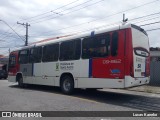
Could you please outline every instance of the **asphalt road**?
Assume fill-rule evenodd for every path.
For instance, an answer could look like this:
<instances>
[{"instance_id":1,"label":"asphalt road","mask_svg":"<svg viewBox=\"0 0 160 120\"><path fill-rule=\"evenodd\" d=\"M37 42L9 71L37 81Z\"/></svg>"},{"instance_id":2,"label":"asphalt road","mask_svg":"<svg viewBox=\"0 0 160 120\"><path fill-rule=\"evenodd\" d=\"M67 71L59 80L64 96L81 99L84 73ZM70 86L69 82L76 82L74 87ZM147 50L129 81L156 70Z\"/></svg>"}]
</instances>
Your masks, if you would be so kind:
<instances>
[{"instance_id":1,"label":"asphalt road","mask_svg":"<svg viewBox=\"0 0 160 120\"><path fill-rule=\"evenodd\" d=\"M142 110L149 111L160 111L160 95L159 95L148 93L139 92L139 93L133 91L121 90L100 90L92 92L93 91L80 90L76 90L76 91L73 96L72 94L71 96L62 94L59 88L45 86L41 86L31 85L25 88L19 88L16 83L11 83L6 80L0 80L0 111L138 111ZM106 120L115 120L118 118L106 118ZM101 120L101 118L86 118L89 119L96 119ZM117 119L122 119L124 120L124 118L119 118ZM146 120L151 118L144 118ZM62 118L57 118L60 119L64 119ZM75 119L79 119L81 118L77 118ZM135 118L131 118L129 119L133 119ZM159 118L155 118L153 119L157 119ZM70 118L65 118L68 119Z\"/></svg>"}]
</instances>

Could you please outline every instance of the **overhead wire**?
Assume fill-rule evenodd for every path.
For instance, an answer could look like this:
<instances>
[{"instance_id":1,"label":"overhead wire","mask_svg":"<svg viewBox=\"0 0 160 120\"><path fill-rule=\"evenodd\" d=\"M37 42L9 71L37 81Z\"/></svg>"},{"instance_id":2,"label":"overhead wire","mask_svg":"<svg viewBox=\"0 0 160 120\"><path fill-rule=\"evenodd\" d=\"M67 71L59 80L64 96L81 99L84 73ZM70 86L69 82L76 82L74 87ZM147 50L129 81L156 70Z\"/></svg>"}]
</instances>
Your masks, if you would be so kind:
<instances>
[{"instance_id":1,"label":"overhead wire","mask_svg":"<svg viewBox=\"0 0 160 120\"><path fill-rule=\"evenodd\" d=\"M97 21L101 19L101 20L115 15L126 12L126 11L130 11L138 8L146 5L154 3L160 0L153 0L155 1L148 2L135 7L129 9L123 10L119 12L114 13L106 16L102 18L96 19L88 22L92 22ZM49 20L51 20L51 19L47 19L47 20L39 21L36 23L43 22ZM60 17L62 16L57 16L56 18L59 17ZM33 23L31 24L37 24L35 23L37 22ZM53 17L52 20L53 19L54 19Z\"/></svg>"},{"instance_id":2,"label":"overhead wire","mask_svg":"<svg viewBox=\"0 0 160 120\"><path fill-rule=\"evenodd\" d=\"M113 25L119 25L119 23L121 23L121 22L115 22L115 23L105 24L105 25L102 25L95 28L92 28L92 29L90 28L90 29L81 30L81 31L78 30L78 31L76 31L75 30L70 32L66 34L78 34L78 33L83 33L84 32L90 31L94 29L99 29L106 26L108 27ZM154 22L154 23L150 23L150 26L152 24L160 23L160 21L157 22ZM64 34L61 34L56 36L60 36ZM132 19L132 21L135 20L135 19ZM142 26L142 25L139 25L139 26ZM142 18L142 17L141 17ZM136 19L137 19L137 18ZM148 25L149 25L149 24ZM53 34L52 35L53 35Z\"/></svg>"},{"instance_id":3,"label":"overhead wire","mask_svg":"<svg viewBox=\"0 0 160 120\"><path fill-rule=\"evenodd\" d=\"M100 0L100 1L95 2L89 5L84 6L81 8L66 13L63 13L63 12L65 12L66 10L70 10L70 9L76 8L77 6L80 6L87 3L87 2L90 2L94 0L89 0L83 3L64 10L60 12L58 12L59 14L58 16L54 16L55 17L49 18L44 20L36 21L36 22L31 22L31 24L35 24L64 16L71 13L76 12L87 7L97 4L105 0ZM45 18L52 16L52 15L49 15L50 16L44 17ZM62 13L62 14L61 13ZM61 15L60 14L61 14ZM39 20L39 19L38 20ZM35 20L34 21L35 21Z\"/></svg>"},{"instance_id":4,"label":"overhead wire","mask_svg":"<svg viewBox=\"0 0 160 120\"><path fill-rule=\"evenodd\" d=\"M131 21L139 20L139 21L138 21L134 23L139 23L145 21L147 21L157 18L159 18L160 16L148 19L143 20L143 21L141 19L141 22L139 19L145 18L146 17L155 15L160 14L160 12L156 13L154 13L140 17L138 17L128 20ZM82 24L77 24L72 26L61 28L54 30L55 31L65 30L70 28L79 27L77 26L81 26L85 23L80 23ZM53 31L49 31L47 32L41 33L42 36L48 36L48 34L46 35L43 34L50 33L52 32L53 34ZM30 35L30 37L37 37L40 35ZM88 23L86 22L85 22L86 24ZM51 35L53 35L52 33Z\"/></svg>"},{"instance_id":5,"label":"overhead wire","mask_svg":"<svg viewBox=\"0 0 160 120\"><path fill-rule=\"evenodd\" d=\"M157 28L153 29L145 30L148 32L158 30L160 30L160 28Z\"/></svg>"},{"instance_id":6,"label":"overhead wire","mask_svg":"<svg viewBox=\"0 0 160 120\"><path fill-rule=\"evenodd\" d=\"M150 4L154 2L157 2L157 0L155 1L149 2L136 7L135 7L127 10L131 10L139 7L142 6ZM89 23L96 21L98 20L94 20L92 21L86 22ZM125 11L122 11L118 13L124 12ZM78 24L81 25L86 23L81 23L83 24ZM87 0L85 3L88 2ZM73 1L72 3L74 3ZM82 4L84 4L83 2ZM86 5L85 7L87 7ZM107 17L109 17L108 15ZM76 26L78 26L77 24ZM100 2L100 1L99 0L99 2ZM74 5L74 7L75 7L75 6ZM116 12L116 14L117 14L117 13ZM115 15L115 14L114 13L114 15ZM69 28L69 27L68 26L68 28Z\"/></svg>"},{"instance_id":7,"label":"overhead wire","mask_svg":"<svg viewBox=\"0 0 160 120\"><path fill-rule=\"evenodd\" d=\"M136 7L134 8L129 9L127 10L132 10L141 6L142 6L153 3L154 2L159 1L157 0L155 1L154 1L147 3L144 4ZM121 13L125 11L120 11L122 12L118 12ZM119 13L114 13L117 14ZM90 22L92 22L91 20ZM155 14L156 14L156 13L155 12ZM107 15L107 17L108 17L108 16ZM94 21L95 21L95 20L94 19ZM88 23L88 22L87 21L87 23Z\"/></svg>"},{"instance_id":8,"label":"overhead wire","mask_svg":"<svg viewBox=\"0 0 160 120\"><path fill-rule=\"evenodd\" d=\"M65 12L64 11L72 9L78 6L80 6L89 2L93 1L94 0L89 0L87 1L77 5L63 10L59 12L58 11L58 15L63 15L61 13ZM45 16L37 19L31 20L29 22L35 21L40 19L47 18L52 16L54 15L47 15L49 16ZM55 19L57 17L56 15Z\"/></svg>"},{"instance_id":9,"label":"overhead wire","mask_svg":"<svg viewBox=\"0 0 160 120\"><path fill-rule=\"evenodd\" d=\"M145 26L155 24L160 23L160 21L156 21L158 22L146 23L148 24L138 25L141 26Z\"/></svg>"},{"instance_id":10,"label":"overhead wire","mask_svg":"<svg viewBox=\"0 0 160 120\"><path fill-rule=\"evenodd\" d=\"M22 40L22 38L20 38L21 36L17 36L17 34L19 35L16 29L18 29L20 25L18 25L16 26L16 24L14 24L12 27L10 26L11 28L6 31L3 34L1 34L1 36L0 36L1 39L6 39L7 40L7 38L11 37L11 36L14 36L14 38ZM9 32L10 30L14 31L14 32ZM15 35L15 32L16 32L16 35ZM11 29L12 28L12 29Z\"/></svg>"},{"instance_id":11,"label":"overhead wire","mask_svg":"<svg viewBox=\"0 0 160 120\"><path fill-rule=\"evenodd\" d=\"M74 1L69 3L65 5L61 6L57 8L44 13L28 18L22 20L27 20L32 19L37 17L42 16L49 13L54 12L59 9L62 8L63 8L70 5L75 3L79 1L80 0L76 0Z\"/></svg>"},{"instance_id":12,"label":"overhead wire","mask_svg":"<svg viewBox=\"0 0 160 120\"><path fill-rule=\"evenodd\" d=\"M90 21L79 24L64 28L62 28L62 29L66 29L67 28L67 29L72 27L79 26L81 25L90 23L100 20L113 16L121 13L135 9L146 5L151 4L155 2L157 2L157 0L155 1L153 1L146 3L140 5L132 8L130 9L124 10L111 15L109 15L103 18L97 19ZM153 15L158 14L160 13L160 12L158 13L153 13ZM47 33L46 31L45 33ZM32 34L31 36L33 36ZM147 17L147 16L146 15L146 17ZM59 29L58 28L58 30L59 30ZM60 29L60 30L61 30L61 29Z\"/></svg>"},{"instance_id":13,"label":"overhead wire","mask_svg":"<svg viewBox=\"0 0 160 120\"><path fill-rule=\"evenodd\" d=\"M62 6L56 9L55 9L51 11L52 12L63 7L70 5L78 1L74 1L66 5ZM83 3L82 3L73 7L72 8L76 7L91 1L93 1L93 0L90 0ZM69 8L64 10L68 10L71 9L71 8ZM6 38L8 35L2 39ZM36 16L32 17L33 18L36 17ZM37 16L40 16L40 15L37 15ZM102 0L101 0L102 1ZM42 14L41 15L42 15Z\"/></svg>"}]
</instances>

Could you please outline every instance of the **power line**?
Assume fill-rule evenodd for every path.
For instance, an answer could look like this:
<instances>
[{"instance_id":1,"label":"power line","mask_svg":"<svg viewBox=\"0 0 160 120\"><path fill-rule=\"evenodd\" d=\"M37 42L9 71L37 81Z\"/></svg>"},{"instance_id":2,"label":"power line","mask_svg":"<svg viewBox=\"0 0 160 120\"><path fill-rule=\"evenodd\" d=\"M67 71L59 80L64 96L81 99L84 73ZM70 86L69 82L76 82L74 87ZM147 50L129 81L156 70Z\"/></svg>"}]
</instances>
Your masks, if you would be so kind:
<instances>
[{"instance_id":1,"label":"power line","mask_svg":"<svg viewBox=\"0 0 160 120\"><path fill-rule=\"evenodd\" d=\"M157 1L158 0L147 3L143 4L144 5L152 3ZM70 9L69 7L68 9ZM72 3L73 3L73 2L72 1ZM74 5L74 7L75 7L75 6ZM72 11L71 10L71 12L72 12ZM87 21L87 23L88 23L88 22Z\"/></svg>"},{"instance_id":2,"label":"power line","mask_svg":"<svg viewBox=\"0 0 160 120\"><path fill-rule=\"evenodd\" d=\"M160 28L154 28L156 29L145 30L148 32L158 30L160 30Z\"/></svg>"},{"instance_id":3,"label":"power line","mask_svg":"<svg viewBox=\"0 0 160 120\"><path fill-rule=\"evenodd\" d=\"M10 30L13 30L11 29L9 29L6 31L2 34L1 34L0 38L3 39L5 39L12 36L12 34L13 34L15 33L8 33ZM16 29L17 29L21 26L19 25L14 24L13 23L12 28L18 33ZM18 39L22 39L17 36L13 37L15 38L16 37ZM18 30L19 31L22 29ZM7 32L8 34L6 34ZM12 31L12 32L13 32L14 31ZM23 38L23 37L22 36L22 38Z\"/></svg>"},{"instance_id":4,"label":"power line","mask_svg":"<svg viewBox=\"0 0 160 120\"><path fill-rule=\"evenodd\" d=\"M93 1L93 0L88 0L89 1L83 2L84 3L79 4L70 8L68 8L60 12L58 12L59 14L62 13L63 15L57 16L45 20L41 20L41 19L50 17L50 16L52 16L52 15L50 15L34 20L33 21L36 21L36 20L41 20L42 21L34 22L32 23L32 21L30 21L32 24L40 23L40 22L47 21L47 20L54 19L65 15L72 12L78 11L78 10L76 10L63 14L63 12L67 11L68 10L78 7L79 6L86 4L87 3ZM97 3L105 0L100 0L100 1L96 2ZM92 4L85 7L91 6ZM81 8L82 10L83 8ZM95 4L95 3L92 3ZM80 9L79 10L80 10Z\"/></svg>"},{"instance_id":5,"label":"power line","mask_svg":"<svg viewBox=\"0 0 160 120\"><path fill-rule=\"evenodd\" d=\"M6 42L9 44L4 44L0 46L0 48L5 48L10 47L10 48L14 47L18 47L16 41L12 41L10 42ZM18 41L18 43L19 43L19 42ZM23 44L23 46L24 46L24 45Z\"/></svg>"},{"instance_id":6,"label":"power line","mask_svg":"<svg viewBox=\"0 0 160 120\"><path fill-rule=\"evenodd\" d=\"M13 30L14 32L20 39L24 41L25 40L20 37L20 36L9 24L2 20L0 20L1 21L7 25L11 30L12 28L12 32Z\"/></svg>"},{"instance_id":7,"label":"power line","mask_svg":"<svg viewBox=\"0 0 160 120\"><path fill-rule=\"evenodd\" d=\"M146 5L151 4L160 0L156 0L154 1L153 1L146 3L140 5L129 9L118 12L111 15L105 16L107 17L101 18L102 19L104 19L118 14L126 12L132 10L142 7ZM95 20L89 22L93 22L99 20L99 19L97 19Z\"/></svg>"},{"instance_id":8,"label":"power line","mask_svg":"<svg viewBox=\"0 0 160 120\"><path fill-rule=\"evenodd\" d=\"M87 21L87 23L88 23L88 22Z\"/></svg>"},{"instance_id":9,"label":"power line","mask_svg":"<svg viewBox=\"0 0 160 120\"><path fill-rule=\"evenodd\" d=\"M5 34L11 30L12 29L9 29L2 34L0 36L1 37ZM12 27L15 31L19 26L18 26L15 28L14 29L15 24L13 24Z\"/></svg>"},{"instance_id":10,"label":"power line","mask_svg":"<svg viewBox=\"0 0 160 120\"><path fill-rule=\"evenodd\" d=\"M127 11L132 11L130 10L136 9L143 6L154 3L160 0L153 0L155 1L148 2L135 7L125 10L112 14L107 16L103 18L99 18L102 19L104 19L118 14L123 13ZM59 17L60 17L62 16L59 16L45 20L41 21L39 21L31 24L36 24L37 23L46 21L52 19ZM89 22L93 22L98 20L100 19L96 19L92 21Z\"/></svg>"},{"instance_id":11,"label":"power line","mask_svg":"<svg viewBox=\"0 0 160 120\"><path fill-rule=\"evenodd\" d=\"M138 26L145 26L155 24L160 23L160 21L156 22L154 22L146 24L140 25Z\"/></svg>"},{"instance_id":12,"label":"power line","mask_svg":"<svg viewBox=\"0 0 160 120\"><path fill-rule=\"evenodd\" d=\"M154 19L154 20L158 18L160 18L160 16L156 16L158 17L148 18L150 19L145 19L141 21L136 22L136 23L140 23L145 21L149 21Z\"/></svg>"},{"instance_id":13,"label":"power line","mask_svg":"<svg viewBox=\"0 0 160 120\"><path fill-rule=\"evenodd\" d=\"M112 15L107 16L105 18L110 17L110 16L113 16L127 11L135 9L158 1L157 0L156 1L149 2L144 4L142 4L133 8L129 9L116 13ZM86 24L97 21L97 20L101 20L101 19L97 19L92 21L85 22L77 25L74 25L74 26L66 27L66 28L62 28L57 30L61 30L61 29L67 29L72 27L79 26L84 24ZM159 13L150 14L150 15L159 14L160 12ZM143 17L147 17L147 16L143 16ZM45 32L45 33L48 33L48 32ZM33 37L32 35L31 37ZM103 19L105 19L103 18ZM149 16L149 15L148 15Z\"/></svg>"},{"instance_id":14,"label":"power line","mask_svg":"<svg viewBox=\"0 0 160 120\"><path fill-rule=\"evenodd\" d=\"M19 36L16 35L16 34L8 32L7 34L7 30L5 33L4 32L2 36L1 34L1 39L2 39L11 38L9 37L20 39ZM20 36L22 38L23 38L21 34Z\"/></svg>"},{"instance_id":15,"label":"power line","mask_svg":"<svg viewBox=\"0 0 160 120\"><path fill-rule=\"evenodd\" d=\"M12 32L2 31L1 35L2 34L4 35L13 34ZM1 37L1 36L0 35L0 37Z\"/></svg>"},{"instance_id":16,"label":"power line","mask_svg":"<svg viewBox=\"0 0 160 120\"><path fill-rule=\"evenodd\" d=\"M5 35L1 37L1 39L5 39L9 37L14 37L20 39L18 36L13 33L7 33L9 34L5 34ZM21 37L23 36L21 35L20 35Z\"/></svg>"},{"instance_id":17,"label":"power line","mask_svg":"<svg viewBox=\"0 0 160 120\"><path fill-rule=\"evenodd\" d=\"M82 30L83 31L74 31L76 30L69 32L71 33L66 33L69 34L76 34L85 32L90 31L94 29L98 29L106 26L116 25L118 22L117 23L113 23L101 26L95 28ZM145 30L147 31L151 31L160 29L160 28L156 28L158 29ZM56 36L61 36L62 34L58 35Z\"/></svg>"},{"instance_id":18,"label":"power line","mask_svg":"<svg viewBox=\"0 0 160 120\"><path fill-rule=\"evenodd\" d=\"M98 20L101 20L101 19L97 19L92 21L88 21L88 22L86 22L76 25L70 27L67 27L67 30L68 28L75 27L75 26L83 25L83 24L88 24L88 23L94 22ZM153 1L148 3L142 4L143 5L137 6L140 7L140 6L143 6L147 4L150 4L157 1ZM134 9L138 7L131 8ZM123 12L119 12L118 14ZM62 28L62 29L66 29L66 28ZM107 17L110 17L111 15L110 16L107 16ZM158 13L155 13L155 14L158 14ZM61 29L58 29L58 30L61 30ZM45 33L48 33L48 32L45 32ZM146 16L144 16L145 18ZM131 10L131 9L128 9ZM124 12L124 11L123 11ZM116 13L117 14L117 13ZM115 14L114 14L115 15ZM106 18L106 17L105 18ZM104 18L103 18L104 19Z\"/></svg>"},{"instance_id":19,"label":"power line","mask_svg":"<svg viewBox=\"0 0 160 120\"><path fill-rule=\"evenodd\" d=\"M155 12L157 13L154 13L147 15L135 18L129 20L134 20L146 17L155 15L160 14L160 12Z\"/></svg>"},{"instance_id":20,"label":"power line","mask_svg":"<svg viewBox=\"0 0 160 120\"><path fill-rule=\"evenodd\" d=\"M53 12L59 9L70 5L75 3L79 1L80 0L76 0L76 1L71 2L65 5L59 7L48 12L43 13L29 18L25 19L22 20L25 20L32 19L37 17L42 16L49 13Z\"/></svg>"},{"instance_id":21,"label":"power line","mask_svg":"<svg viewBox=\"0 0 160 120\"><path fill-rule=\"evenodd\" d=\"M88 24L88 22L84 22L86 23L77 24L72 26L61 28L54 30L54 31L58 31L67 29L80 26L84 24ZM133 21L139 19L145 18L145 17L149 16L153 15L151 16L158 14L160 14L160 12L156 13L154 13L140 17L137 17L129 20L129 21ZM49 31L47 32L42 33L40 34L44 34L48 33L53 32L53 31ZM33 35L32 35L29 37L37 37ZM142 21L147 21L151 19L146 19L148 20L144 20ZM143 22L141 21L139 22L135 22L138 23ZM49 36L47 35L41 35L44 36ZM152 19L156 19L154 18L156 17L152 18ZM53 35L53 34L52 33L52 35Z\"/></svg>"}]
</instances>

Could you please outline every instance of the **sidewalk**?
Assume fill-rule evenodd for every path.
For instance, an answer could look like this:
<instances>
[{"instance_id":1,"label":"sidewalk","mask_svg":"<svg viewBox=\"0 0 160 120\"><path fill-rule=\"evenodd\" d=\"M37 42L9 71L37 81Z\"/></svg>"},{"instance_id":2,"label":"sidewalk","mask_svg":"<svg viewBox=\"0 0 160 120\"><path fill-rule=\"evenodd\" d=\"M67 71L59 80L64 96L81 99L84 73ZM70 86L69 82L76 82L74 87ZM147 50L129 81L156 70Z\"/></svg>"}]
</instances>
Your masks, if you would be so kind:
<instances>
[{"instance_id":1,"label":"sidewalk","mask_svg":"<svg viewBox=\"0 0 160 120\"><path fill-rule=\"evenodd\" d=\"M136 87L126 89L130 91L144 92L149 93L160 94L160 86L158 87L159 86L154 86L145 85Z\"/></svg>"}]
</instances>

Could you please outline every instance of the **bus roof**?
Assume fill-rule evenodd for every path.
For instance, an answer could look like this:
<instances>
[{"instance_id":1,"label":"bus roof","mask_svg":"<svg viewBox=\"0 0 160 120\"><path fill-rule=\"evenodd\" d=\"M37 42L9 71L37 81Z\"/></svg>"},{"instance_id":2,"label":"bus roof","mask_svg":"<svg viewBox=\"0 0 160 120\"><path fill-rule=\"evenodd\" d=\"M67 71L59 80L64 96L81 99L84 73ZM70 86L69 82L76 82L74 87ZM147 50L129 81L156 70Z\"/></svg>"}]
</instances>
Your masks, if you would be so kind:
<instances>
[{"instance_id":1,"label":"bus roof","mask_svg":"<svg viewBox=\"0 0 160 120\"><path fill-rule=\"evenodd\" d=\"M91 36L91 34L96 34L94 35L106 32L110 32L111 31L123 29L127 28L131 28L131 25L133 24L127 23L129 24L120 25L116 25L118 26L103 29L99 30L99 29L92 31L84 33L78 34L80 33L70 35L66 35L58 37L51 38L42 40L43 41L34 42L32 45L32 43L28 46L24 46L23 48L19 48L16 50L13 51L18 51L18 50L30 48L38 46L41 46L53 43L61 42L64 41L71 40L79 38L88 37L86 36Z\"/></svg>"}]
</instances>

